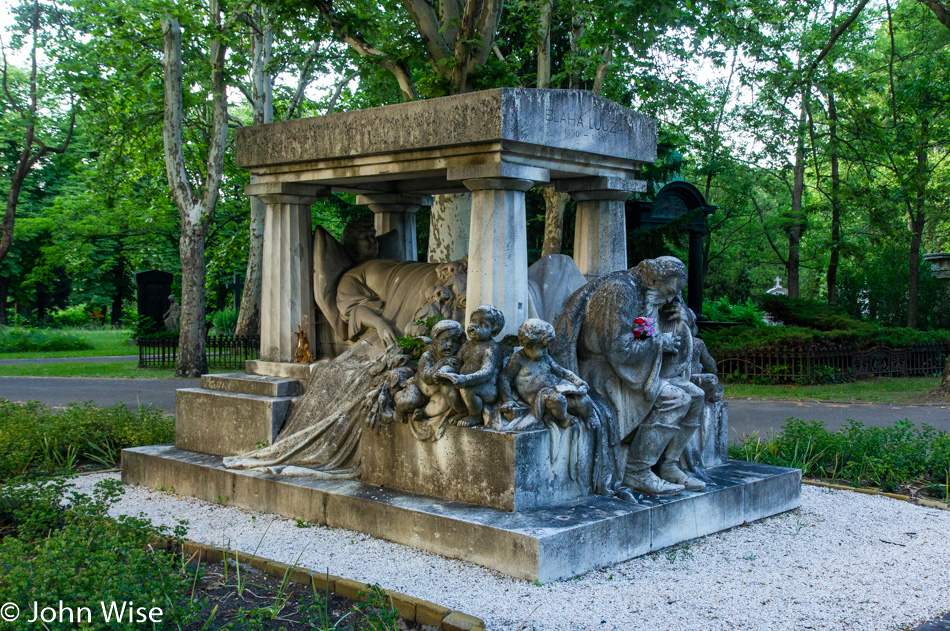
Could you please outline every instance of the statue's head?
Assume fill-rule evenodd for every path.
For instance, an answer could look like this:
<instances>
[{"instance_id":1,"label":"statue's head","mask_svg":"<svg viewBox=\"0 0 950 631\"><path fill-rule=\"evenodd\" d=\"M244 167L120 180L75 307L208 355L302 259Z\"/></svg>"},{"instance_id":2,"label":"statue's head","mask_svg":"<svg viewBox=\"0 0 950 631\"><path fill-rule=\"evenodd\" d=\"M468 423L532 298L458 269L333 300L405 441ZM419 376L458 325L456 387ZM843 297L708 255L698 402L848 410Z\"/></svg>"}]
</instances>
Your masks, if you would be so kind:
<instances>
[{"instance_id":1,"label":"statue's head","mask_svg":"<svg viewBox=\"0 0 950 631\"><path fill-rule=\"evenodd\" d=\"M686 267L682 261L675 257L669 256L664 256L654 259L647 259L639 263L632 271L639 276L642 281L649 301L658 306L672 302L679 297L687 281L687 272Z\"/></svg>"},{"instance_id":2,"label":"statue's head","mask_svg":"<svg viewBox=\"0 0 950 631\"><path fill-rule=\"evenodd\" d=\"M375 258L380 253L373 218L358 218L348 222L344 228L341 239L343 248L352 259L358 263Z\"/></svg>"},{"instance_id":3,"label":"statue's head","mask_svg":"<svg viewBox=\"0 0 950 631\"><path fill-rule=\"evenodd\" d=\"M479 341L485 341L501 332L505 324L504 314L497 308L491 305L480 305L473 310L470 319L467 331L469 339Z\"/></svg>"},{"instance_id":4,"label":"statue's head","mask_svg":"<svg viewBox=\"0 0 950 631\"><path fill-rule=\"evenodd\" d=\"M464 330L461 324L457 321L445 319L440 321L433 326L432 331L433 346L440 357L450 357L455 355L461 346L464 335Z\"/></svg>"},{"instance_id":5,"label":"statue's head","mask_svg":"<svg viewBox=\"0 0 950 631\"><path fill-rule=\"evenodd\" d=\"M547 354L547 347L555 339L555 329L551 324L543 320L535 318L527 319L519 328L518 335L518 340L525 351L532 359L539 359Z\"/></svg>"}]
</instances>

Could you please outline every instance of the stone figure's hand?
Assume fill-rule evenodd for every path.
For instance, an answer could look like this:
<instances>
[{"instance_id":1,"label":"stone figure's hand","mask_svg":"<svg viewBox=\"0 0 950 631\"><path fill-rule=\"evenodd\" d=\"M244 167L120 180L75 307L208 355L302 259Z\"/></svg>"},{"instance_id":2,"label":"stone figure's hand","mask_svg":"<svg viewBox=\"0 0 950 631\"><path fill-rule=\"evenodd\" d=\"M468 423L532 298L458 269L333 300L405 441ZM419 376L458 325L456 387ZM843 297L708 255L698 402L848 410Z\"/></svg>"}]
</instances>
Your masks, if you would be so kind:
<instances>
[{"instance_id":1,"label":"stone figure's hand","mask_svg":"<svg viewBox=\"0 0 950 631\"><path fill-rule=\"evenodd\" d=\"M678 338L666 333L664 333L659 336L660 340L661 349L665 352L675 353L679 351L680 341Z\"/></svg>"},{"instance_id":2,"label":"stone figure's hand","mask_svg":"<svg viewBox=\"0 0 950 631\"><path fill-rule=\"evenodd\" d=\"M578 387L579 392L582 394L588 394L589 392L589 385L585 382L581 382L581 383Z\"/></svg>"},{"instance_id":3,"label":"stone figure's hand","mask_svg":"<svg viewBox=\"0 0 950 631\"><path fill-rule=\"evenodd\" d=\"M439 380L456 386L460 385L461 379L461 375L454 373L450 373L440 372L437 376Z\"/></svg>"},{"instance_id":4,"label":"stone figure's hand","mask_svg":"<svg viewBox=\"0 0 950 631\"><path fill-rule=\"evenodd\" d=\"M377 333L384 346L388 348L390 346L396 343L397 336L394 329L386 323L380 322L377 328Z\"/></svg>"}]
</instances>

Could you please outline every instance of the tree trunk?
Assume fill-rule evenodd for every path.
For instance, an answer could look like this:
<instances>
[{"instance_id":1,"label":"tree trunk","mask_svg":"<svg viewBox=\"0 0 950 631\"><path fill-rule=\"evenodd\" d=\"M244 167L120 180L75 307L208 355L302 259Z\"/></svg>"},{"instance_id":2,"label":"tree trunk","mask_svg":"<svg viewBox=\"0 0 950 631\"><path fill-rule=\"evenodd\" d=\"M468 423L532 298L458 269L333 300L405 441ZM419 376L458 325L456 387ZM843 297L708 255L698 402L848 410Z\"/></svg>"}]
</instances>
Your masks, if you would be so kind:
<instances>
[{"instance_id":1,"label":"tree trunk","mask_svg":"<svg viewBox=\"0 0 950 631\"><path fill-rule=\"evenodd\" d=\"M540 19L537 50L537 87L540 89L550 88L551 70L551 27L554 4L554 0L542 0L540 8Z\"/></svg>"},{"instance_id":2,"label":"tree trunk","mask_svg":"<svg viewBox=\"0 0 950 631\"><path fill-rule=\"evenodd\" d=\"M793 171L794 178L791 203L790 224L788 231L788 256L786 265L788 276L788 294L790 298L798 298L800 294L800 245L803 228L803 216L802 212L804 188L805 154L804 140L806 119L806 101L808 89L802 93L802 101L797 134L795 160Z\"/></svg>"},{"instance_id":3,"label":"tree trunk","mask_svg":"<svg viewBox=\"0 0 950 631\"><path fill-rule=\"evenodd\" d=\"M0 277L0 325L7 326L9 322L7 315L7 307L8 295L10 280L8 276Z\"/></svg>"},{"instance_id":4,"label":"tree trunk","mask_svg":"<svg viewBox=\"0 0 950 631\"><path fill-rule=\"evenodd\" d=\"M907 327L912 328L918 328L920 251L926 219L926 197L927 173L929 166L928 160L929 138L929 120L923 119L921 123L921 133L916 151L917 167L915 187L916 191L916 200L910 223L913 232L912 237L908 263L909 280L908 293L908 306Z\"/></svg>"},{"instance_id":5,"label":"tree trunk","mask_svg":"<svg viewBox=\"0 0 950 631\"><path fill-rule=\"evenodd\" d=\"M435 195L430 217L428 252L427 261L441 263L460 259L467 255L469 242L471 217L471 195L466 193Z\"/></svg>"},{"instance_id":6,"label":"tree trunk","mask_svg":"<svg viewBox=\"0 0 950 631\"><path fill-rule=\"evenodd\" d=\"M178 361L176 377L198 377L207 372L207 365L205 353L205 304L206 296L205 281L206 269L204 245L207 228L206 224L183 226L179 244L182 272L182 293Z\"/></svg>"},{"instance_id":7,"label":"tree trunk","mask_svg":"<svg viewBox=\"0 0 950 631\"><path fill-rule=\"evenodd\" d=\"M219 36L207 39L211 74L212 114L212 134L210 138L202 192L198 196L193 190L188 176L182 136L183 115L182 42L179 20L165 16L161 21L163 35L164 99L163 141L166 172L171 195L179 211L181 223L181 234L179 244L182 273L182 294L179 345L176 377L197 377L207 370L205 355L205 288L206 274L204 245L206 232L213 218L223 173L223 162L227 136L227 106L224 70L226 48L223 42L221 11L218 0L210 0L210 23Z\"/></svg>"},{"instance_id":8,"label":"tree trunk","mask_svg":"<svg viewBox=\"0 0 950 631\"><path fill-rule=\"evenodd\" d=\"M123 313L123 303L126 289L125 274L124 276L126 262L124 257L119 256L113 266L112 272L113 278L113 302L110 311L110 319L111 325L115 328L121 325Z\"/></svg>"},{"instance_id":9,"label":"tree trunk","mask_svg":"<svg viewBox=\"0 0 950 631\"><path fill-rule=\"evenodd\" d=\"M247 267L238 321L235 330L236 335L251 336L259 335L260 331L262 279L263 253L263 241L265 210L265 204L255 197L250 197L250 238Z\"/></svg>"},{"instance_id":10,"label":"tree trunk","mask_svg":"<svg viewBox=\"0 0 950 631\"><path fill-rule=\"evenodd\" d=\"M568 193L559 193L549 186L541 189L546 208L544 238L542 249L542 256L561 253L563 241L564 223L564 211L569 198Z\"/></svg>"},{"instance_id":11,"label":"tree trunk","mask_svg":"<svg viewBox=\"0 0 950 631\"><path fill-rule=\"evenodd\" d=\"M837 127L837 116L835 100L833 92L829 91L828 96L828 109L830 144L829 148L831 164L831 204L832 208L831 227L831 245L829 262L826 281L827 285L828 303L833 306L837 304L837 275L840 258L841 234L841 218L840 185Z\"/></svg>"}]
</instances>

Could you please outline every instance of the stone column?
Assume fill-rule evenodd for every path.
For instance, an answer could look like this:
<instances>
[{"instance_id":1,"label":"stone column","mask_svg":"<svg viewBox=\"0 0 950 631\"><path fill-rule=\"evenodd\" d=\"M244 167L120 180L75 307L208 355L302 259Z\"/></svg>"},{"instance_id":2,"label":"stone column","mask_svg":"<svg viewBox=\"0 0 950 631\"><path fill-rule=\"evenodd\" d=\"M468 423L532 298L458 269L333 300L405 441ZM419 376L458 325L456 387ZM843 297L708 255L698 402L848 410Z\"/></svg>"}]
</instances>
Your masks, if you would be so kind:
<instances>
[{"instance_id":1,"label":"stone column","mask_svg":"<svg viewBox=\"0 0 950 631\"><path fill-rule=\"evenodd\" d=\"M265 215L262 276L261 321L261 361L266 362L292 363L294 359L295 333L304 321L312 352L316 355L316 345L313 288L311 206L317 199L326 195L328 189L313 185L277 182L247 185L245 194L256 196L266 204Z\"/></svg>"},{"instance_id":2,"label":"stone column","mask_svg":"<svg viewBox=\"0 0 950 631\"><path fill-rule=\"evenodd\" d=\"M374 223L378 237L396 230L395 238L386 241L387 252L381 251L381 258L393 258L397 260L418 261L418 249L415 216L420 206L432 206L432 198L427 196L394 194L366 194L357 196L355 203L368 206L374 213Z\"/></svg>"},{"instance_id":3,"label":"stone column","mask_svg":"<svg viewBox=\"0 0 950 631\"><path fill-rule=\"evenodd\" d=\"M603 177L592 177L556 181L557 192L567 192L577 203L574 242L574 261L585 276L593 277L627 268L625 202L633 191L645 191L645 182L623 178Z\"/></svg>"},{"instance_id":4,"label":"stone column","mask_svg":"<svg viewBox=\"0 0 950 631\"><path fill-rule=\"evenodd\" d=\"M505 314L505 326L499 337L517 333L518 326L528 317L527 255L525 205L525 192L534 186L533 180L496 178L464 180L464 185L472 191L472 205L467 282L466 311L466 326L474 308L482 304L493 304Z\"/></svg>"}]
</instances>

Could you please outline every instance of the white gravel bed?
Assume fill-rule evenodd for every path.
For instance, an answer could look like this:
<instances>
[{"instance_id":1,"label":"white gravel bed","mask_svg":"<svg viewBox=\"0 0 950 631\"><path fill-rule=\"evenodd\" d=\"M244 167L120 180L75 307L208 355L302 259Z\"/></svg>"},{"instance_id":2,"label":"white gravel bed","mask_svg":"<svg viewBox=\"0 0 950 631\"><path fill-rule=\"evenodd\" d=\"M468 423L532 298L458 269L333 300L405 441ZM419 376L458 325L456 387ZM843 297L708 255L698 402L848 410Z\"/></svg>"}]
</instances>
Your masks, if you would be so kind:
<instances>
[{"instance_id":1,"label":"white gravel bed","mask_svg":"<svg viewBox=\"0 0 950 631\"><path fill-rule=\"evenodd\" d=\"M291 564L301 555L298 565L399 591L483 618L490 630L515 629L526 619L524 630L636 629L717 630L749 629L786 630L817 629L867 631L905 629L950 610L950 513L883 497L804 486L801 509L693 541L686 545L642 557L574 579L539 586L480 567L357 533L317 526L299 528L296 521L137 487L128 487L123 498L112 509L113 514L145 515L154 523L172 526L187 519L188 539L252 553L260 542L258 555ZM80 477L76 489L85 492L102 478L117 478L118 473Z\"/></svg>"}]
</instances>

